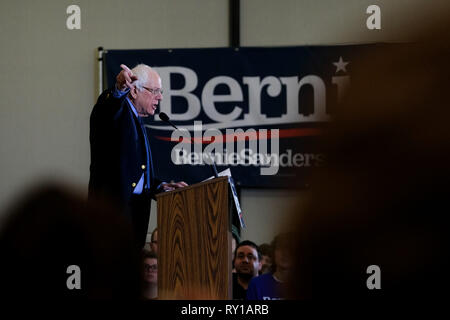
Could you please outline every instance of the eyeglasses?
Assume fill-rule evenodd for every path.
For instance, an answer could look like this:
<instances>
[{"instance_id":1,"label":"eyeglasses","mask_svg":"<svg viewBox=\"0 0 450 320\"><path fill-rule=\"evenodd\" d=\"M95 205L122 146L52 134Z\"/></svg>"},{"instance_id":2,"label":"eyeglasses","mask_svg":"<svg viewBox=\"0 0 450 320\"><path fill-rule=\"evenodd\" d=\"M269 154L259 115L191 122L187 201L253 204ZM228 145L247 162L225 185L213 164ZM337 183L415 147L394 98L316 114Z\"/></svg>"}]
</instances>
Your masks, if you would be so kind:
<instances>
[{"instance_id":1,"label":"eyeglasses","mask_svg":"<svg viewBox=\"0 0 450 320\"><path fill-rule=\"evenodd\" d=\"M245 259L247 256L247 259L251 261L251 260L255 260L257 259L254 255L250 254L246 255L242 253L241 253L237 255L237 258L240 259Z\"/></svg>"},{"instance_id":2,"label":"eyeglasses","mask_svg":"<svg viewBox=\"0 0 450 320\"><path fill-rule=\"evenodd\" d=\"M151 270L152 271L157 271L158 268L157 265L151 265L145 264L144 267L145 270L147 271Z\"/></svg>"},{"instance_id":3,"label":"eyeglasses","mask_svg":"<svg viewBox=\"0 0 450 320\"><path fill-rule=\"evenodd\" d=\"M154 95L158 95L159 94L163 95L163 90L159 88L148 88L144 86L142 87Z\"/></svg>"}]
</instances>

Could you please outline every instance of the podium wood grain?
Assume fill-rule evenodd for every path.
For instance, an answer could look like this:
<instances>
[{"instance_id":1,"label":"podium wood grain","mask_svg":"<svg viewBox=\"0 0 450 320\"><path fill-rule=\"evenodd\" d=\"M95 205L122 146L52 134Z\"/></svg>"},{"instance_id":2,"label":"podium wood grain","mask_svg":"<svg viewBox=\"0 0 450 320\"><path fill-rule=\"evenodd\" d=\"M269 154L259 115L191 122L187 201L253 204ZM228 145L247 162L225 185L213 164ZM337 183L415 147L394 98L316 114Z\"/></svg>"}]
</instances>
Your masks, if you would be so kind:
<instances>
[{"instance_id":1,"label":"podium wood grain","mask_svg":"<svg viewBox=\"0 0 450 320\"><path fill-rule=\"evenodd\" d=\"M231 299L231 236L229 230L229 207L228 184L226 176L174 191L157 195L158 217L158 294L160 299Z\"/></svg>"}]
</instances>

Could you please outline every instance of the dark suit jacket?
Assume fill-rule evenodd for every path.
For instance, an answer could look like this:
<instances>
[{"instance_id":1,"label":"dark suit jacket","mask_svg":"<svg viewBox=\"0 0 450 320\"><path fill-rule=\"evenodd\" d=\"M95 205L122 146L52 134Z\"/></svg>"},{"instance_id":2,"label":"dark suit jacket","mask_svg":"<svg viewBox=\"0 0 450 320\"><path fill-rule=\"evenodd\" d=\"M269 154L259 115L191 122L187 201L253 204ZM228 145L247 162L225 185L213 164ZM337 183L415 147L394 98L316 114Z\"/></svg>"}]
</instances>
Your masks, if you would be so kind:
<instances>
[{"instance_id":1,"label":"dark suit jacket","mask_svg":"<svg viewBox=\"0 0 450 320\"><path fill-rule=\"evenodd\" d=\"M145 171L146 159L145 139L139 122L126 100L126 95L119 99L112 96L112 89L108 89L100 95L90 117L90 134L91 156L89 191L89 196L98 195L111 197L115 199L126 208L130 201L134 188L133 184L137 184ZM157 187L161 182L153 175L153 163L150 155L151 179L149 196L153 197L157 192Z\"/></svg>"}]
</instances>

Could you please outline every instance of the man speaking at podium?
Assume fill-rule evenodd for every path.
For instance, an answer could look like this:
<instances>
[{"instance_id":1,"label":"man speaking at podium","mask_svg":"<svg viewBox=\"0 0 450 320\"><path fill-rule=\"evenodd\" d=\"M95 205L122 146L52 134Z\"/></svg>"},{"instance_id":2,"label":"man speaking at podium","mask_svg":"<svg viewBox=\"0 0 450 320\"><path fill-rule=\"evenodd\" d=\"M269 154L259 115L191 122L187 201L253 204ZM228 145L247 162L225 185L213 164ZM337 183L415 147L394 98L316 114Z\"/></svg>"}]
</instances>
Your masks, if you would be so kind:
<instances>
[{"instance_id":1,"label":"man speaking at podium","mask_svg":"<svg viewBox=\"0 0 450 320\"><path fill-rule=\"evenodd\" d=\"M162 182L155 177L150 145L142 119L154 114L162 97L163 92L160 78L156 71L143 63L130 70L126 65L121 65L122 71L117 75L115 86L102 93L93 109L90 119L90 135L91 157L89 189L89 198L95 196L108 197L118 201L122 206L133 227L136 243L139 248L144 247L149 221L151 200L157 193L187 186L186 182L170 183Z\"/></svg>"}]
</instances>

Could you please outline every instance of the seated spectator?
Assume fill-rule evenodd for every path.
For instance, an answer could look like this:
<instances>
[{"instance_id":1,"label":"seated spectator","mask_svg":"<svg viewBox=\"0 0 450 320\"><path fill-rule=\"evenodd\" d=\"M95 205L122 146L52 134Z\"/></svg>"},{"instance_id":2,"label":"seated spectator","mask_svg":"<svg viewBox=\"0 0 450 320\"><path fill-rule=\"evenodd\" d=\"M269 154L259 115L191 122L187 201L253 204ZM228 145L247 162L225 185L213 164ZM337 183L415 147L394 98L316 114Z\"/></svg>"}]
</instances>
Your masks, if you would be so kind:
<instances>
[{"instance_id":1,"label":"seated spectator","mask_svg":"<svg viewBox=\"0 0 450 320\"><path fill-rule=\"evenodd\" d=\"M158 291L157 284L158 280L157 276L158 270L157 260L157 256L154 252L143 250L143 281L144 279L143 288L143 298L146 300L152 300L157 299L158 295Z\"/></svg>"},{"instance_id":2,"label":"seated spectator","mask_svg":"<svg viewBox=\"0 0 450 320\"><path fill-rule=\"evenodd\" d=\"M287 233L276 236L272 243L273 255L272 273L270 272L254 278L250 281L247 292L247 300L278 300L285 297L285 291L286 283L289 278L292 267L293 255L291 247L292 241L290 234Z\"/></svg>"},{"instance_id":3,"label":"seated spectator","mask_svg":"<svg viewBox=\"0 0 450 320\"><path fill-rule=\"evenodd\" d=\"M261 267L260 260L260 255L258 246L252 241L245 240L238 245L235 252L234 259L234 265L237 273L233 273L233 299L242 300L246 298L246 293L249 283L252 278L257 276L259 271Z\"/></svg>"},{"instance_id":4,"label":"seated spectator","mask_svg":"<svg viewBox=\"0 0 450 320\"><path fill-rule=\"evenodd\" d=\"M260 269L259 275L266 274L264 273L268 273L271 271L272 259L272 250L270 245L266 243L262 243L259 247L261 254L261 271Z\"/></svg>"}]
</instances>

